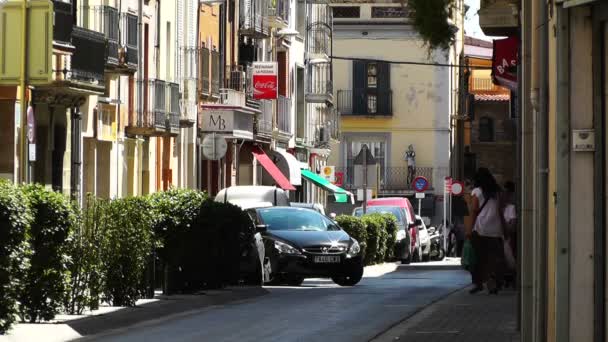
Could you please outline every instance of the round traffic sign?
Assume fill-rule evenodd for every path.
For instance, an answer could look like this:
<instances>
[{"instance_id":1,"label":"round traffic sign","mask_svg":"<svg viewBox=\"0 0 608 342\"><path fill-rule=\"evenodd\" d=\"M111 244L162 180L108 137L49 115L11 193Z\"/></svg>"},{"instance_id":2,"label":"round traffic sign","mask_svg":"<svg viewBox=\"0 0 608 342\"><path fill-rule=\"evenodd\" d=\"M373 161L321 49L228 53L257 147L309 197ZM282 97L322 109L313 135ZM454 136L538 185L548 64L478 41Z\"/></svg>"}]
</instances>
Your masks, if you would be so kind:
<instances>
[{"instance_id":1,"label":"round traffic sign","mask_svg":"<svg viewBox=\"0 0 608 342\"><path fill-rule=\"evenodd\" d=\"M202 143L202 151L204 156L209 160L217 160L222 158L226 154L227 148L227 144L225 138L214 133L209 135L205 136Z\"/></svg>"},{"instance_id":2,"label":"round traffic sign","mask_svg":"<svg viewBox=\"0 0 608 342\"><path fill-rule=\"evenodd\" d=\"M422 192L426 190L429 186L429 182L428 181L425 177L419 176L414 179L412 187L418 192Z\"/></svg>"},{"instance_id":3,"label":"round traffic sign","mask_svg":"<svg viewBox=\"0 0 608 342\"><path fill-rule=\"evenodd\" d=\"M36 143L35 134L35 120L34 111L32 106L29 106L27 110L27 136L29 144L34 144Z\"/></svg>"},{"instance_id":4,"label":"round traffic sign","mask_svg":"<svg viewBox=\"0 0 608 342\"><path fill-rule=\"evenodd\" d=\"M458 181L454 181L452 184L451 189L451 193L456 196L458 196L462 194L464 189L463 183Z\"/></svg>"}]
</instances>

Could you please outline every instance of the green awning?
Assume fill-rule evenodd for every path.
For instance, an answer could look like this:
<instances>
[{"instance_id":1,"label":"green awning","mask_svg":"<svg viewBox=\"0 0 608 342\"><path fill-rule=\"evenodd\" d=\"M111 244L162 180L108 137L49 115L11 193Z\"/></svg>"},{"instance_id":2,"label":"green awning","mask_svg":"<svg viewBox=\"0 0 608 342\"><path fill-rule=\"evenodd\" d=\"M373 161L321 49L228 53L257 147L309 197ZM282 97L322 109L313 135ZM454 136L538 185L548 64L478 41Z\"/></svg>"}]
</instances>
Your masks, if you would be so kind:
<instances>
[{"instance_id":1,"label":"green awning","mask_svg":"<svg viewBox=\"0 0 608 342\"><path fill-rule=\"evenodd\" d=\"M333 184L324 178L306 169L301 169L301 176L317 185L325 190L333 193L337 203L347 203L349 195L353 196L351 193Z\"/></svg>"}]
</instances>

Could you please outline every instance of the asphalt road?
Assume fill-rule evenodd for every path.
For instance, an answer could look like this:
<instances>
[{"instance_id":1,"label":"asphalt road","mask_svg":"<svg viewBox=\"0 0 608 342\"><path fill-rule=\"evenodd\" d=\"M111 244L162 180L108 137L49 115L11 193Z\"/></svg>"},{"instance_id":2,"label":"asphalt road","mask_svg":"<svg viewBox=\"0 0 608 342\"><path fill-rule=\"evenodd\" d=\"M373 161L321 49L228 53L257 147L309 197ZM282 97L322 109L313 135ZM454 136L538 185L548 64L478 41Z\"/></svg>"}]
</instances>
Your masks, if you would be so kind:
<instances>
[{"instance_id":1,"label":"asphalt road","mask_svg":"<svg viewBox=\"0 0 608 342\"><path fill-rule=\"evenodd\" d=\"M132 342L173 341L357 341L368 341L429 304L470 283L470 277L464 271L448 270L408 270L401 268L379 277L366 277L355 287L339 287L327 279L309 279L300 287L269 287L270 294L247 301L209 308L203 312L172 320L161 321L155 324L136 327L95 339L97 341L128 341Z\"/></svg>"}]
</instances>

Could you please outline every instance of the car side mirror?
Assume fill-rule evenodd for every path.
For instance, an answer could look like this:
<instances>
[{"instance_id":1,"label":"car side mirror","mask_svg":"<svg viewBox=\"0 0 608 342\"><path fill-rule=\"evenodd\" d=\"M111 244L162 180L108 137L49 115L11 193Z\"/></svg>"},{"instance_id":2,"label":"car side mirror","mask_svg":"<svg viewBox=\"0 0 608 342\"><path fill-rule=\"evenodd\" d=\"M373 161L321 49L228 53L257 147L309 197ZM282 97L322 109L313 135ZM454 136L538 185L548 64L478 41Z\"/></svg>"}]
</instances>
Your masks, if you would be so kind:
<instances>
[{"instance_id":1,"label":"car side mirror","mask_svg":"<svg viewBox=\"0 0 608 342\"><path fill-rule=\"evenodd\" d=\"M256 225L256 232L264 233L265 232L268 230L268 225L263 224L260 224Z\"/></svg>"}]
</instances>

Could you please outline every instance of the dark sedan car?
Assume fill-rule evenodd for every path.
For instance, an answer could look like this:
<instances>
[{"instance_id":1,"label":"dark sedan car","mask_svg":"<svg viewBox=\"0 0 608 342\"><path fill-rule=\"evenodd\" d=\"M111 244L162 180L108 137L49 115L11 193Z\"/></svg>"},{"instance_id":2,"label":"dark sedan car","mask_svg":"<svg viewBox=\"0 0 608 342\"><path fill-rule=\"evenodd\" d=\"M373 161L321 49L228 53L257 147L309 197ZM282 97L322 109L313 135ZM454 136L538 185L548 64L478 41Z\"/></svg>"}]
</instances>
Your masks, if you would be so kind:
<instances>
[{"instance_id":1,"label":"dark sedan car","mask_svg":"<svg viewBox=\"0 0 608 342\"><path fill-rule=\"evenodd\" d=\"M361 280L363 273L363 265L360 247L357 241L352 238L333 221L313 210L309 209L289 207L272 207L255 209L257 229L262 232L265 241L266 257L270 260L271 270L271 276L274 282L292 285L300 285L306 277L329 277L337 284L343 286L353 286Z\"/></svg>"}]
</instances>

